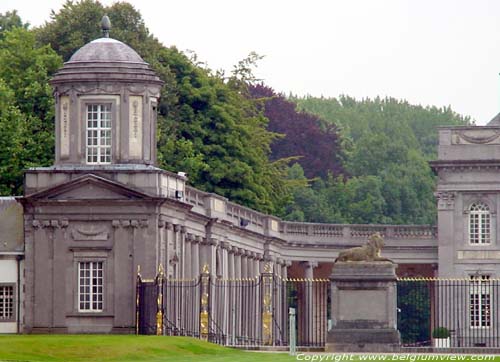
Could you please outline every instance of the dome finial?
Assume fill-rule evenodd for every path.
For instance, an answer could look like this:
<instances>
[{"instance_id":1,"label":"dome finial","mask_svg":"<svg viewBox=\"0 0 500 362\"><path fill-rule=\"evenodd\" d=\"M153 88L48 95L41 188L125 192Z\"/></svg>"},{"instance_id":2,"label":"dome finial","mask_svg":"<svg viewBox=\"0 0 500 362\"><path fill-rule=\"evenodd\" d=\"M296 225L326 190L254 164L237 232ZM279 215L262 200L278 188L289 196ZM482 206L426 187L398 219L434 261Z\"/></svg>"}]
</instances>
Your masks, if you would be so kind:
<instances>
[{"instance_id":1,"label":"dome finial","mask_svg":"<svg viewBox=\"0 0 500 362\"><path fill-rule=\"evenodd\" d=\"M109 38L109 31L111 28L111 23L109 17L106 15L104 15L101 21L101 26L103 37L108 38Z\"/></svg>"}]
</instances>

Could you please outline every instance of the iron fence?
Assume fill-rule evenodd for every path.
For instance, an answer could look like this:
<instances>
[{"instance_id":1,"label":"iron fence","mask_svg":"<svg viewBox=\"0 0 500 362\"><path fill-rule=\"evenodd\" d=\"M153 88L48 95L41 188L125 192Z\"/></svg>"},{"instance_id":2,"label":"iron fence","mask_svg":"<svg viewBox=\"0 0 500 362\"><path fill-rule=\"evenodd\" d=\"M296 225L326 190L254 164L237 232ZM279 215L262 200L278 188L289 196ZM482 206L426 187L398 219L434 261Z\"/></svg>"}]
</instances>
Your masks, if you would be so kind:
<instances>
[{"instance_id":1,"label":"iron fence","mask_svg":"<svg viewBox=\"0 0 500 362\"><path fill-rule=\"evenodd\" d=\"M254 278L226 280L213 277L205 270L198 278L186 280L165 279L161 272L154 280L144 280L138 274L136 300L136 333L141 334L157 334L187 336L205 339L222 345L239 346L259 346L264 345L289 346L289 327L288 310L293 307L296 311L296 326L297 346L310 347L325 347L327 335L327 322L330 318L330 302L329 281L325 279L283 279L267 271ZM465 347L500 347L499 323L500 279L492 279L485 275L475 275L465 279L401 278L397 281L398 328L404 346Z\"/></svg>"},{"instance_id":2,"label":"iron fence","mask_svg":"<svg viewBox=\"0 0 500 362\"><path fill-rule=\"evenodd\" d=\"M181 336L200 337L199 323L200 297L200 278L183 280L167 279L165 280L163 292L164 296L164 322L162 334L174 336Z\"/></svg>"},{"instance_id":3,"label":"iron fence","mask_svg":"<svg viewBox=\"0 0 500 362\"><path fill-rule=\"evenodd\" d=\"M289 324L288 311L291 306L297 310L297 346L323 347L326 342L329 296L328 290L329 282L325 279L284 279L270 273L265 273L253 278L227 280L213 277L208 272L195 279L182 280L166 279L160 275L153 280L145 281L138 277L137 282L137 334L156 334L197 337L219 344L233 346L289 346ZM162 304L157 303L161 298Z\"/></svg>"},{"instance_id":4,"label":"iron fence","mask_svg":"<svg viewBox=\"0 0 500 362\"><path fill-rule=\"evenodd\" d=\"M499 289L500 279L492 279L483 275L474 275L464 279L410 278L399 279L397 283L398 327L401 334L403 346L465 347L500 347L500 339L498 327L500 319L499 310Z\"/></svg>"},{"instance_id":5,"label":"iron fence","mask_svg":"<svg viewBox=\"0 0 500 362\"><path fill-rule=\"evenodd\" d=\"M288 308L295 308L296 312L296 326L297 346L318 347L324 347L326 342L327 332L327 324L330 312L329 280L325 279L289 279L281 282L281 285L287 298L287 303L283 305L288 312ZM286 336L288 332L288 322L284 332ZM286 346L289 342L286 338Z\"/></svg>"}]
</instances>

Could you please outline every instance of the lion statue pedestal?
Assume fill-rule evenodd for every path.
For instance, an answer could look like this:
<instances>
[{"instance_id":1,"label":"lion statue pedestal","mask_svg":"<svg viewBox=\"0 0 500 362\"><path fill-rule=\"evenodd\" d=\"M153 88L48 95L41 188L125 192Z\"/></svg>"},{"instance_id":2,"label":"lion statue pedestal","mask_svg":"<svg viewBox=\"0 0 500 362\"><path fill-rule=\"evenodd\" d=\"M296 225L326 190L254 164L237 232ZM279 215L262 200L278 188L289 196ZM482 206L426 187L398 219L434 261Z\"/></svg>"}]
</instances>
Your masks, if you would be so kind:
<instances>
[{"instance_id":1,"label":"lion statue pedestal","mask_svg":"<svg viewBox=\"0 0 500 362\"><path fill-rule=\"evenodd\" d=\"M360 247L341 252L335 263L330 277L331 283L331 313L333 326L328 334L326 348L326 352L392 352L400 343L400 336L397 329L396 282L396 264L387 259L380 257L378 253L373 254L370 248ZM341 259L341 255L352 255L351 250L355 251L355 260L351 260L347 257ZM360 255L366 252L360 250L366 248L371 256L366 260ZM373 235L370 240L374 239Z\"/></svg>"}]
</instances>

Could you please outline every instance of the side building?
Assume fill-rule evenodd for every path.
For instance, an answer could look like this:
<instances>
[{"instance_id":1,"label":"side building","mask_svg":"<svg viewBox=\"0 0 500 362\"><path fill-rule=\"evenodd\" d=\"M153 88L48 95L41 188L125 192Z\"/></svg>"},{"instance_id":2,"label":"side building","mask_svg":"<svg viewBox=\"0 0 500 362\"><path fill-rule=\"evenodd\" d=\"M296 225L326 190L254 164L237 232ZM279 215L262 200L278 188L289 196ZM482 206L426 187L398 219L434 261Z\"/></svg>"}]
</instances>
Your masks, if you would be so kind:
<instances>
[{"instance_id":1,"label":"side building","mask_svg":"<svg viewBox=\"0 0 500 362\"><path fill-rule=\"evenodd\" d=\"M436 198L438 202L438 228L439 236L438 253L439 277L446 280L442 283L459 284L453 287L444 285L436 293L442 293L438 303L438 318L442 320L445 327L453 332L452 339L452 346L497 346L498 327L500 323L500 301L497 297L500 286L500 237L498 228L500 219L500 114L485 126L459 127L440 127L439 135L438 160L430 163L438 175ZM453 305L453 318L449 318L451 305ZM452 282L458 278L461 282ZM448 288L448 295L443 291Z\"/></svg>"},{"instance_id":2,"label":"side building","mask_svg":"<svg viewBox=\"0 0 500 362\"><path fill-rule=\"evenodd\" d=\"M457 127L440 127L439 132L438 160L430 163L438 175L436 196L438 203L438 227L439 237L438 256L440 277L485 278L500 278L500 246L498 228L500 216L500 116L496 116L487 126Z\"/></svg>"},{"instance_id":3,"label":"side building","mask_svg":"<svg viewBox=\"0 0 500 362\"><path fill-rule=\"evenodd\" d=\"M24 296L23 292L24 284L24 246L23 223L23 211L22 206L18 203L14 197L0 197L0 333L20 333L23 329L23 316Z\"/></svg>"}]
</instances>

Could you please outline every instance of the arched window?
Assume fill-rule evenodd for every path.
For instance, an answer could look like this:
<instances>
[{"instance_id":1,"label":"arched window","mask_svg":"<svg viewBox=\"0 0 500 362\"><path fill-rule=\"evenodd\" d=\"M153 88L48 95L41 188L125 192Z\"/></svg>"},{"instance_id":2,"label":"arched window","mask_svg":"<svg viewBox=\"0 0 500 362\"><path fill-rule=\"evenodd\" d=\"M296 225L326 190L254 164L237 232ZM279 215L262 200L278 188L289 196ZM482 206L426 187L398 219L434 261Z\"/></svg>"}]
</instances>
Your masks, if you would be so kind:
<instances>
[{"instance_id":1,"label":"arched window","mask_svg":"<svg viewBox=\"0 0 500 362\"><path fill-rule=\"evenodd\" d=\"M478 202L472 204L469 209L469 242L472 244L490 244L491 228L491 216L489 208L485 203Z\"/></svg>"}]
</instances>

